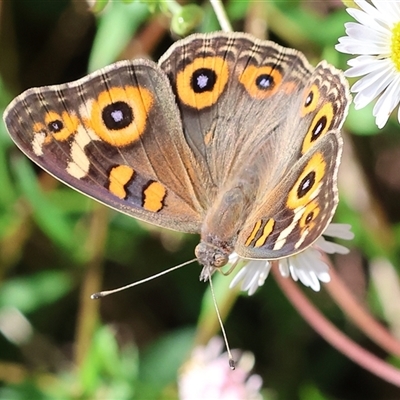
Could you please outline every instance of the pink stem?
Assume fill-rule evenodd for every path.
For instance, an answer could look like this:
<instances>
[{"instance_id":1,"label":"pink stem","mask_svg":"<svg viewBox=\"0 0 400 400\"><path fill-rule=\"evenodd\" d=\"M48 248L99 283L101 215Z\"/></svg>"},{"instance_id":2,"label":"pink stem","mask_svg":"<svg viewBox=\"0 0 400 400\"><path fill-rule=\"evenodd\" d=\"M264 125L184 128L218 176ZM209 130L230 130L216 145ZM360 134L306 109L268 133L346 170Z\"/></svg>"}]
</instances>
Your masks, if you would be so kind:
<instances>
[{"instance_id":1,"label":"pink stem","mask_svg":"<svg viewBox=\"0 0 400 400\"><path fill-rule=\"evenodd\" d=\"M359 365L374 374L391 383L396 386L400 387L400 371L389 364L383 361L357 344L346 336L320 313L290 278L283 278L279 272L278 268L272 268L272 272L277 282L287 297L302 316L314 329L318 333L335 348Z\"/></svg>"},{"instance_id":2,"label":"pink stem","mask_svg":"<svg viewBox=\"0 0 400 400\"><path fill-rule=\"evenodd\" d=\"M359 303L346 286L334 269L330 265L330 270L331 282L325 285L324 286L335 301L339 306L363 332L375 342L389 353L394 355L400 357L400 342L383 326Z\"/></svg>"}]
</instances>

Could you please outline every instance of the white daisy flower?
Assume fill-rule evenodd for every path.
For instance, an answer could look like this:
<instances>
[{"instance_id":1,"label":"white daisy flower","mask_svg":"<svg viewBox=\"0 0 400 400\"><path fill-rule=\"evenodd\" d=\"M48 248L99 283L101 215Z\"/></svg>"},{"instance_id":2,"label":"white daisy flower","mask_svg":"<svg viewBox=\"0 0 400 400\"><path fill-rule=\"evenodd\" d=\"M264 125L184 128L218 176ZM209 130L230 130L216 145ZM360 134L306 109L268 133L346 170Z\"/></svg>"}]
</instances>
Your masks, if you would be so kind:
<instances>
[{"instance_id":1,"label":"white daisy flower","mask_svg":"<svg viewBox=\"0 0 400 400\"><path fill-rule=\"evenodd\" d=\"M304 285L316 291L320 291L320 282L330 282L329 267L321 257L321 251L329 254L336 253L345 254L349 251L346 247L326 240L322 235L313 245L300 253L283 259L277 260L279 266L279 270L282 276L287 277L291 276L296 281L300 280ZM249 296L254 294L258 287L263 285L271 269L272 262L268 260L250 260L242 259L234 252L230 258L230 263L241 262L246 263L239 271L230 284L230 288L240 284L241 291L247 291ZM324 232L323 235L331 237L335 237L347 240L351 240L355 235L350 231L351 226L347 224L341 224L331 223Z\"/></svg>"},{"instance_id":2,"label":"white daisy flower","mask_svg":"<svg viewBox=\"0 0 400 400\"><path fill-rule=\"evenodd\" d=\"M354 99L355 108L359 110L379 96L372 113L376 119L376 123L379 128L384 127L391 113L400 101L400 1L393 1L371 0L373 6L364 0L354 0L361 9L348 8L347 12L359 23L351 22L345 24L347 36L339 38L339 44L335 45L338 51L348 54L360 55L348 61L349 69L344 73L348 77L355 77L362 76L362 78L352 86L351 91L357 93ZM400 108L397 116L400 123Z\"/></svg>"},{"instance_id":3,"label":"white daisy flower","mask_svg":"<svg viewBox=\"0 0 400 400\"><path fill-rule=\"evenodd\" d=\"M201 400L208 399L231 400L262 400L262 395L259 393L262 386L262 379L259 375L249 374L254 364L254 357L252 353L248 352L239 353L237 350L233 350L237 361L235 371L232 371L229 366L227 353L222 353L224 342L220 337L215 337L210 340L206 346L199 346L194 349L190 358L184 365L180 372L178 379L179 400Z\"/></svg>"}]
</instances>

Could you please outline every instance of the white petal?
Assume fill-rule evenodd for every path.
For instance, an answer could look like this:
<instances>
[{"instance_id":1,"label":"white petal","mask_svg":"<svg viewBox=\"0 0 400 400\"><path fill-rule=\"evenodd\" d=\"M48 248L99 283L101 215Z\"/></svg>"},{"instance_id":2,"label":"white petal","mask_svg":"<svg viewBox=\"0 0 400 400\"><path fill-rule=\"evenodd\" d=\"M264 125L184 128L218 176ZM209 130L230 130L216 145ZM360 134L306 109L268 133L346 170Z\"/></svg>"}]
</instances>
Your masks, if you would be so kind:
<instances>
[{"instance_id":1,"label":"white petal","mask_svg":"<svg viewBox=\"0 0 400 400\"><path fill-rule=\"evenodd\" d=\"M232 288L238 285L244 278L246 274L246 270L244 266L243 268L241 268L233 278L231 282L230 283L229 288Z\"/></svg>"},{"instance_id":2,"label":"white petal","mask_svg":"<svg viewBox=\"0 0 400 400\"><path fill-rule=\"evenodd\" d=\"M243 291L250 291L251 288L256 289L251 293L253 294L258 287L258 281L259 273L258 264L262 263L266 263L262 261L256 261L252 260L243 268L246 268L247 272L243 280L242 285L241 287Z\"/></svg>"},{"instance_id":3,"label":"white petal","mask_svg":"<svg viewBox=\"0 0 400 400\"><path fill-rule=\"evenodd\" d=\"M331 254L337 253L340 254L345 254L349 253L349 249L344 246L341 245L334 242L328 241L324 238L321 236L314 244L315 246L319 248L326 253Z\"/></svg>"},{"instance_id":4,"label":"white petal","mask_svg":"<svg viewBox=\"0 0 400 400\"><path fill-rule=\"evenodd\" d=\"M236 252L234 252L229 255L229 262L230 264L234 264L238 261L240 257L239 256Z\"/></svg>"},{"instance_id":5,"label":"white petal","mask_svg":"<svg viewBox=\"0 0 400 400\"><path fill-rule=\"evenodd\" d=\"M327 283L330 279L329 272L329 268L321 259L320 252L312 248L308 248L308 249L299 254L288 259L289 269L292 279L301 281L306 286L310 287L316 291L320 291L320 280Z\"/></svg>"},{"instance_id":6,"label":"white petal","mask_svg":"<svg viewBox=\"0 0 400 400\"><path fill-rule=\"evenodd\" d=\"M383 70L380 72L376 71L369 74L365 76L353 85L351 89L353 93L359 92L354 98L353 101L356 109L360 109L369 103L374 99L381 93L386 89L393 79L393 75L387 71Z\"/></svg>"},{"instance_id":7,"label":"white petal","mask_svg":"<svg viewBox=\"0 0 400 400\"><path fill-rule=\"evenodd\" d=\"M380 11L381 14L383 19L391 23L395 23L399 21L400 17L400 12L399 3L395 1L391 2L392 1L372 0L372 2L376 8L376 9Z\"/></svg>"},{"instance_id":8,"label":"white petal","mask_svg":"<svg viewBox=\"0 0 400 400\"><path fill-rule=\"evenodd\" d=\"M330 282L331 281L331 277L328 271L324 272L322 272L318 274L318 278L321 282L326 283Z\"/></svg>"},{"instance_id":9,"label":"white petal","mask_svg":"<svg viewBox=\"0 0 400 400\"><path fill-rule=\"evenodd\" d=\"M383 14L378 10L366 1L362 0L355 0L356 3L364 12L375 20L378 20L379 22L383 22L385 23L387 19L386 19L384 14Z\"/></svg>"},{"instance_id":10,"label":"white petal","mask_svg":"<svg viewBox=\"0 0 400 400\"><path fill-rule=\"evenodd\" d=\"M359 62L358 65L352 67L345 71L345 76L348 77L357 77L365 75L374 72L378 72L384 68L388 64L387 60L380 60L372 59L374 60L370 60L367 62ZM349 60L348 64L350 65L350 61L352 61L353 60ZM362 57L366 57L364 56L359 56Z\"/></svg>"},{"instance_id":11,"label":"white petal","mask_svg":"<svg viewBox=\"0 0 400 400\"><path fill-rule=\"evenodd\" d=\"M356 66L365 65L369 63L370 62L374 62L378 60L379 60L376 56L364 55L360 56L358 56L354 58L348 60L348 65L351 66Z\"/></svg>"},{"instance_id":12,"label":"white petal","mask_svg":"<svg viewBox=\"0 0 400 400\"><path fill-rule=\"evenodd\" d=\"M377 116L376 117L375 122L378 128L381 129L385 126L388 120L390 115L380 114Z\"/></svg>"},{"instance_id":13,"label":"white petal","mask_svg":"<svg viewBox=\"0 0 400 400\"><path fill-rule=\"evenodd\" d=\"M297 282L299 279L299 278L296 272L296 268L295 268L290 264L289 263L289 268L290 274L292 279Z\"/></svg>"},{"instance_id":14,"label":"white petal","mask_svg":"<svg viewBox=\"0 0 400 400\"><path fill-rule=\"evenodd\" d=\"M247 291L249 296L255 293L259 286L262 286L268 276L271 267L271 263L267 260L250 260L247 264L242 267L237 274L232 280L229 287L232 288L237 285L241 282L240 289L243 291Z\"/></svg>"},{"instance_id":15,"label":"white petal","mask_svg":"<svg viewBox=\"0 0 400 400\"><path fill-rule=\"evenodd\" d=\"M335 223L330 223L323 233L324 236L335 237L347 240L352 240L354 237L354 233L349 229L351 229L351 225L349 224Z\"/></svg>"},{"instance_id":16,"label":"white petal","mask_svg":"<svg viewBox=\"0 0 400 400\"><path fill-rule=\"evenodd\" d=\"M400 124L400 108L399 106L398 113L398 120Z\"/></svg>"},{"instance_id":17,"label":"white petal","mask_svg":"<svg viewBox=\"0 0 400 400\"><path fill-rule=\"evenodd\" d=\"M399 101L400 89L399 85L400 83L400 75L393 80L379 99L376 104L374 110L374 116L380 113L391 113L396 105L397 105Z\"/></svg>"},{"instance_id":18,"label":"white petal","mask_svg":"<svg viewBox=\"0 0 400 400\"><path fill-rule=\"evenodd\" d=\"M379 32L366 26L354 22L350 22L345 24L346 34L354 39L362 41L366 41L375 42L375 44L386 45L390 44L390 37L385 33Z\"/></svg>"},{"instance_id":19,"label":"white petal","mask_svg":"<svg viewBox=\"0 0 400 400\"><path fill-rule=\"evenodd\" d=\"M383 24L379 22L372 16L360 10L350 8L346 10L352 17L362 24L376 30L377 31L388 35L388 38L390 35L390 29L386 26Z\"/></svg>"},{"instance_id":20,"label":"white petal","mask_svg":"<svg viewBox=\"0 0 400 400\"><path fill-rule=\"evenodd\" d=\"M311 288L316 291L320 291L320 286L319 281L316 276L312 269L313 265L312 266L314 259L310 264L310 260L306 256L306 251L294 259L294 257L291 258L290 269L293 278L297 277L304 285Z\"/></svg>"},{"instance_id":21,"label":"white petal","mask_svg":"<svg viewBox=\"0 0 400 400\"><path fill-rule=\"evenodd\" d=\"M279 270L281 275L286 278L289 277L290 273L289 268L288 259L283 259L279 261Z\"/></svg>"},{"instance_id":22,"label":"white petal","mask_svg":"<svg viewBox=\"0 0 400 400\"><path fill-rule=\"evenodd\" d=\"M392 82L379 99L375 105L373 110L373 114L376 118L377 127L381 128L385 125L390 115L394 109L398 104L400 100L400 83L399 79Z\"/></svg>"},{"instance_id":23,"label":"white petal","mask_svg":"<svg viewBox=\"0 0 400 400\"><path fill-rule=\"evenodd\" d=\"M337 50L347 54L373 55L381 55L390 54L390 46L389 44L385 46L380 45L355 39L346 36L339 38L339 43L335 47Z\"/></svg>"},{"instance_id":24,"label":"white petal","mask_svg":"<svg viewBox=\"0 0 400 400\"><path fill-rule=\"evenodd\" d=\"M364 91L370 87L371 85L374 86L377 84L382 84L384 76L389 83L392 79L393 75L386 64L384 67L378 70L372 72L365 76L354 84L351 88L352 92L357 92ZM378 93L383 90L384 89L380 89ZM387 83L384 87L385 87L389 84Z\"/></svg>"}]
</instances>

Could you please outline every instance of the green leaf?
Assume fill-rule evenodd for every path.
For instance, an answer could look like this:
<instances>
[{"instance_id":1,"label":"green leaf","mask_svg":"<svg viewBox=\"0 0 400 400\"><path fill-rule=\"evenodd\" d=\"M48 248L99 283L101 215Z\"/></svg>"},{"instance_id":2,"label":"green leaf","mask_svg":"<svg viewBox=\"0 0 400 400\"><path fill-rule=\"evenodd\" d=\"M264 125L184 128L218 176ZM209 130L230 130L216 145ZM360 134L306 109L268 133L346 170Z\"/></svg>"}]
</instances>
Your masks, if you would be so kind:
<instances>
[{"instance_id":1,"label":"green leaf","mask_svg":"<svg viewBox=\"0 0 400 400\"><path fill-rule=\"evenodd\" d=\"M299 389L300 400L328 400L328 397L325 397L319 390L316 386L312 385L304 385Z\"/></svg>"},{"instance_id":2,"label":"green leaf","mask_svg":"<svg viewBox=\"0 0 400 400\"><path fill-rule=\"evenodd\" d=\"M238 20L243 18L247 13L250 4L250 0L243 0L239 1L235 0L231 0L226 4L227 9L226 10L230 20Z\"/></svg>"},{"instance_id":3,"label":"green leaf","mask_svg":"<svg viewBox=\"0 0 400 400\"><path fill-rule=\"evenodd\" d=\"M153 344L147 350L143 355L141 359L139 379L141 383L152 386L154 390L161 390L172 382L176 381L178 369L189 355L193 344L194 334L194 329L190 328L184 328L165 336Z\"/></svg>"},{"instance_id":4,"label":"green leaf","mask_svg":"<svg viewBox=\"0 0 400 400\"><path fill-rule=\"evenodd\" d=\"M380 130L375 123L375 119L372 113L373 109L373 104L370 104L363 108L355 111L354 104L351 104L348 115L346 121L346 125L354 134L366 136L373 135L380 133Z\"/></svg>"},{"instance_id":5,"label":"green leaf","mask_svg":"<svg viewBox=\"0 0 400 400\"><path fill-rule=\"evenodd\" d=\"M93 5L91 7L91 11L94 13L99 13L103 11L108 4L109 2L109 0L95 0Z\"/></svg>"},{"instance_id":6,"label":"green leaf","mask_svg":"<svg viewBox=\"0 0 400 400\"><path fill-rule=\"evenodd\" d=\"M79 234L75 228L75 224L70 222L67 215L63 209L50 201L46 195L41 191L37 182L37 178L28 159L24 157L19 157L14 164L16 173L21 190L29 200L33 210L33 217L40 228L56 243L67 251L74 251L72 254L76 256L83 256L80 254L76 253L80 248L83 252L82 245L83 238Z\"/></svg>"},{"instance_id":7,"label":"green leaf","mask_svg":"<svg viewBox=\"0 0 400 400\"><path fill-rule=\"evenodd\" d=\"M199 28L200 32L211 32L220 30L221 28L218 21L212 8L208 3L203 9L204 11L204 15L201 26Z\"/></svg>"},{"instance_id":8,"label":"green leaf","mask_svg":"<svg viewBox=\"0 0 400 400\"><path fill-rule=\"evenodd\" d=\"M16 308L25 314L33 312L47 304L53 303L67 294L72 289L72 281L70 277L67 273L60 271L42 271L32 275L25 276L21 278L16 278L10 279L2 284L2 288L0 292L0 308L7 306Z\"/></svg>"},{"instance_id":9,"label":"green leaf","mask_svg":"<svg viewBox=\"0 0 400 400\"><path fill-rule=\"evenodd\" d=\"M90 73L115 61L129 42L141 24L147 19L150 14L147 5L138 2L134 2L130 4L125 4L119 1L112 1L107 8L99 17L98 29L91 52L88 69Z\"/></svg>"},{"instance_id":10,"label":"green leaf","mask_svg":"<svg viewBox=\"0 0 400 400\"><path fill-rule=\"evenodd\" d=\"M204 13L202 9L198 6L194 4L190 4L183 7L178 12L173 15L171 22L171 29L180 36L184 36L188 34L198 27L202 21L204 17Z\"/></svg>"},{"instance_id":11,"label":"green leaf","mask_svg":"<svg viewBox=\"0 0 400 400\"><path fill-rule=\"evenodd\" d=\"M0 175L1 179L0 202L0 206L5 207L11 207L15 202L17 198L17 194L16 192L14 183L12 181L10 174L10 169L8 163L8 158L6 155L7 146L5 144L1 139L0 142ZM0 130L0 136L3 134Z\"/></svg>"},{"instance_id":12,"label":"green leaf","mask_svg":"<svg viewBox=\"0 0 400 400\"><path fill-rule=\"evenodd\" d=\"M129 346L120 350L116 339L114 330L108 326L102 326L96 332L86 359L80 371L80 379L83 391L86 397L93 397L96 392L103 392L102 386L106 386L107 398L132 399L135 389L138 372L138 354L135 346Z\"/></svg>"}]
</instances>

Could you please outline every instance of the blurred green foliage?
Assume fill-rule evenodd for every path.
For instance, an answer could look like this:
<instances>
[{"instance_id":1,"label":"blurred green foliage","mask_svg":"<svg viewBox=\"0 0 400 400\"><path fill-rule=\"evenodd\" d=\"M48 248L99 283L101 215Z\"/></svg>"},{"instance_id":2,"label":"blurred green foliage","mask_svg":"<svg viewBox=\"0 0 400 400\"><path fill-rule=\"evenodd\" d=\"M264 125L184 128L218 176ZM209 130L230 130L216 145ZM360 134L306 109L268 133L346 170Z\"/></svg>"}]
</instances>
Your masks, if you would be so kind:
<instances>
[{"instance_id":1,"label":"blurred green foliage","mask_svg":"<svg viewBox=\"0 0 400 400\"><path fill-rule=\"evenodd\" d=\"M88 297L93 292L122 285L148 276L192 258L198 238L160 230L108 210L82 195L58 183L27 160L12 143L1 123L0 131L0 320L14 325L20 335L6 336L0 327L0 399L171 399L177 397L176 373L190 352L199 331L211 336L218 332L208 287L198 281L200 267L192 265L146 284L95 302ZM194 31L202 32L220 29L210 4L201 2L182 5L167 1L97 1L90 10L85 1L4 0L0 5L0 49L0 107L2 111L13 97L28 87L58 83L78 78L117 59L146 54L157 59L173 41L169 32L171 25L173 38ZM231 278L218 276L215 283L219 305L227 316L225 326L231 346L253 351L256 358L255 371L263 377L266 399L388 399L400 397L398 390L362 370L324 342L297 314L271 277L254 297L232 295L227 286ZM399 126L393 119L381 133L377 131L369 107L361 111L351 111L345 128L353 135L347 139L366 181L344 190L336 221L352 223L356 236L351 257L338 257L335 261L358 295L391 327L398 321L388 319L378 285L370 285L363 268L378 256L390 260L397 268L400 264L400 184L397 167L387 168L389 162L398 163L400 151ZM229 0L225 3L228 15L236 31L256 26L267 27L270 39L302 50L314 64L324 57L343 69L347 58L333 50L338 37L344 34L343 22L350 20L343 7L335 1L317 2L297 1L259 2ZM357 331L324 291L316 293L306 293L332 321L355 340L374 351L374 346ZM373 192L375 225L354 201L365 187Z\"/></svg>"}]
</instances>

